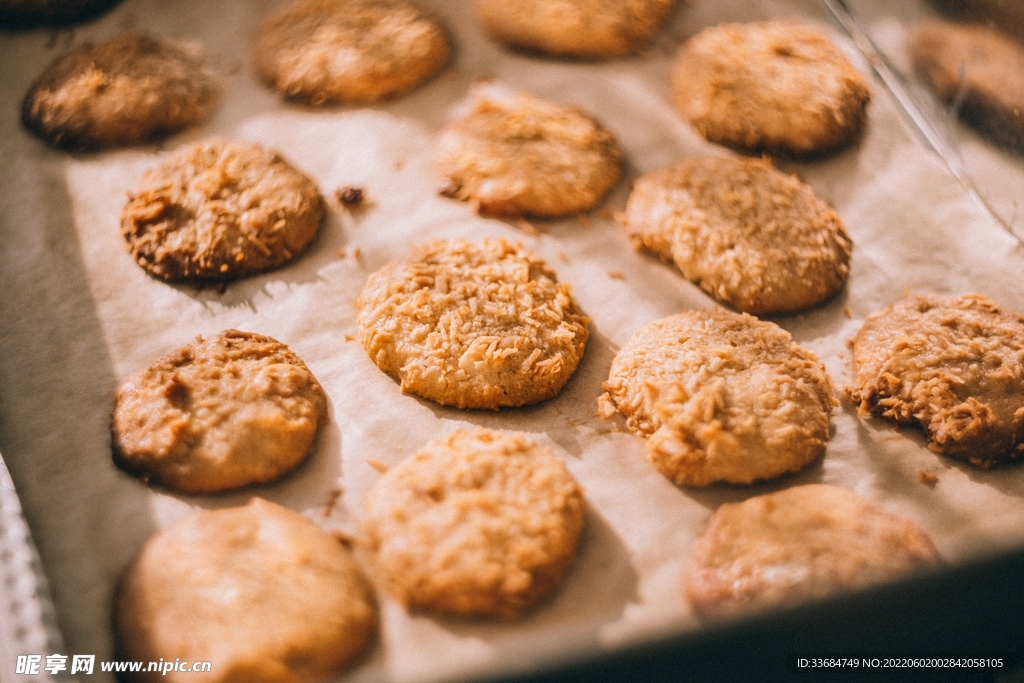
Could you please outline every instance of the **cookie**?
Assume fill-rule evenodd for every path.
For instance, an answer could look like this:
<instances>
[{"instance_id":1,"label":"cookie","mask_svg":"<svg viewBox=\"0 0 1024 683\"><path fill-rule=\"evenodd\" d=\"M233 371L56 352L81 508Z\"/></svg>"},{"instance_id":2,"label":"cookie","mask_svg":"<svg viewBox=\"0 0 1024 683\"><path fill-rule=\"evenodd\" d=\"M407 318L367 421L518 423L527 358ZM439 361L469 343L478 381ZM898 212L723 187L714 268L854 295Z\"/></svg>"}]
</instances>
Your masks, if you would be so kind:
<instances>
[{"instance_id":1,"label":"cookie","mask_svg":"<svg viewBox=\"0 0 1024 683\"><path fill-rule=\"evenodd\" d=\"M207 140L182 147L144 175L139 187L131 193L121 216L121 229L131 255L151 276L170 281L230 281L271 270L293 261L307 248L317 234L326 209L316 184L277 154L256 144Z\"/></svg>"},{"instance_id":2,"label":"cookie","mask_svg":"<svg viewBox=\"0 0 1024 683\"><path fill-rule=\"evenodd\" d=\"M345 103L370 103L403 93L421 84L436 74L451 60L452 48L448 36L437 20L406 0L293 0L266 18L259 27L254 46L255 65L260 78L287 98L314 105Z\"/></svg>"},{"instance_id":3,"label":"cookie","mask_svg":"<svg viewBox=\"0 0 1024 683\"><path fill-rule=\"evenodd\" d=\"M197 338L196 342L171 353L125 381L118 390L112 421L114 460L124 469L148 482L186 493L207 493L276 480L299 465L311 452L318 429L327 419L326 394L301 359L286 346L266 336L229 329L210 339Z\"/></svg>"},{"instance_id":4,"label":"cookie","mask_svg":"<svg viewBox=\"0 0 1024 683\"><path fill-rule=\"evenodd\" d=\"M89 20L99 16L118 4L121 0L0 0L0 29L30 29L42 27L61 27Z\"/></svg>"},{"instance_id":5,"label":"cookie","mask_svg":"<svg viewBox=\"0 0 1024 683\"><path fill-rule=\"evenodd\" d=\"M601 417L625 416L627 429L643 438L647 455L658 471L677 484L702 487L717 482L744 484L799 470L823 455L830 435L830 418L835 402L830 378L814 354L799 347L784 329L749 315L718 309L675 314L640 327L615 357L598 406Z\"/></svg>"},{"instance_id":6,"label":"cookie","mask_svg":"<svg viewBox=\"0 0 1024 683\"><path fill-rule=\"evenodd\" d=\"M909 40L909 50L915 71L935 92L941 100L953 107L957 115L996 142L1024 150L1024 45L984 25L962 25L940 22L928 22L915 27Z\"/></svg>"},{"instance_id":7,"label":"cookie","mask_svg":"<svg viewBox=\"0 0 1024 683\"><path fill-rule=\"evenodd\" d=\"M388 264L370 276L357 300L359 340L376 366L401 382L401 391L459 408L494 409L532 404L556 395L579 365L589 334L589 319L581 313L567 284L559 283L554 272L539 257L523 247L498 238L475 244L462 240L436 240L415 248L409 255Z\"/></svg>"},{"instance_id":8,"label":"cookie","mask_svg":"<svg viewBox=\"0 0 1024 683\"><path fill-rule=\"evenodd\" d=\"M686 41L675 56L670 71L671 99L677 110L708 140L747 152L767 152L801 156L821 154L848 144L859 134L865 123L870 91L865 79L820 29L789 20L772 20L764 22L725 24L707 28Z\"/></svg>"},{"instance_id":9,"label":"cookie","mask_svg":"<svg viewBox=\"0 0 1024 683\"><path fill-rule=\"evenodd\" d=\"M143 35L128 33L102 43L85 43L53 61L30 87L22 101L21 120L26 129L55 147L75 151L97 150L158 140L183 129L203 122L211 115L220 97L220 89L213 79L202 54L192 47Z\"/></svg>"},{"instance_id":10,"label":"cookie","mask_svg":"<svg viewBox=\"0 0 1024 683\"><path fill-rule=\"evenodd\" d=\"M377 609L369 583L350 553L341 543L301 514L256 497L244 506L201 511L183 519L150 538L124 572L115 593L114 616L119 659L161 663L159 670L132 674L130 681L222 683L253 680L263 683L295 683L320 681L350 667L372 644L378 629ZM209 673L193 672L188 667L209 662Z\"/></svg>"},{"instance_id":11,"label":"cookie","mask_svg":"<svg viewBox=\"0 0 1024 683\"><path fill-rule=\"evenodd\" d=\"M882 417L902 425L915 425L925 430L932 451L984 467L1019 459L1024 450L1024 317L1004 312L997 304L980 295L959 296L911 295L867 317L853 342L856 379L845 391L863 414Z\"/></svg>"},{"instance_id":12,"label":"cookie","mask_svg":"<svg viewBox=\"0 0 1024 683\"><path fill-rule=\"evenodd\" d=\"M676 264L685 276L717 300L745 312L758 315L790 313L810 308L834 296L845 284L849 271L852 243L839 216L805 184L793 176L776 171L767 160L713 156L683 160L641 176L635 182L621 218L634 245Z\"/></svg>"},{"instance_id":13,"label":"cookie","mask_svg":"<svg viewBox=\"0 0 1024 683\"><path fill-rule=\"evenodd\" d=\"M512 93L495 86L476 87L470 98L468 110L448 124L437 137L435 155L439 191L446 196L473 203L480 213L495 216L526 216L553 218L588 211L613 187L620 177L623 155L612 134L578 109L546 101L524 93Z\"/></svg>"},{"instance_id":14,"label":"cookie","mask_svg":"<svg viewBox=\"0 0 1024 683\"><path fill-rule=\"evenodd\" d=\"M582 490L558 458L521 434L479 428L459 431L430 443L413 455L387 470L365 495L362 525L365 540L386 591L407 606L446 614L516 617L554 591L575 557L578 539L584 524L584 502Z\"/></svg>"},{"instance_id":15,"label":"cookie","mask_svg":"<svg viewBox=\"0 0 1024 683\"><path fill-rule=\"evenodd\" d=\"M674 0L629 0L625 2L613 0L477 0L474 5L475 15L480 24L493 39L510 47L565 57L584 58L606 58L637 52L648 43L669 18Z\"/></svg>"},{"instance_id":16,"label":"cookie","mask_svg":"<svg viewBox=\"0 0 1024 683\"><path fill-rule=\"evenodd\" d=\"M889 581L939 563L938 553L927 534L912 522L843 488L813 483L755 497L740 503L722 505L712 516L698 543L684 576L684 593L697 615L707 620L739 616L828 596L835 593Z\"/></svg>"}]
</instances>

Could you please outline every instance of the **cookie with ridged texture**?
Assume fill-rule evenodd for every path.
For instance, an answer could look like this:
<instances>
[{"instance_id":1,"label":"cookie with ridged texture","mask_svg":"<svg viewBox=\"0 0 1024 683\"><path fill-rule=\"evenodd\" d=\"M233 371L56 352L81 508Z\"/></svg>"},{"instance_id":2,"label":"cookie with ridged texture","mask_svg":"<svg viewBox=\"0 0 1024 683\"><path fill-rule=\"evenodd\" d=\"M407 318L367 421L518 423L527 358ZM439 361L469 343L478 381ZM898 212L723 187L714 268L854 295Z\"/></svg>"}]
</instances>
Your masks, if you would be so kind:
<instances>
[{"instance_id":1,"label":"cookie with ridged texture","mask_svg":"<svg viewBox=\"0 0 1024 683\"><path fill-rule=\"evenodd\" d=\"M853 341L856 381L845 389L862 414L881 417L902 425L915 425L925 430L930 450L984 467L1020 459L1024 448L1024 317L1006 312L992 300L978 295L959 296L910 295L867 317Z\"/></svg>"},{"instance_id":2,"label":"cookie with ridged texture","mask_svg":"<svg viewBox=\"0 0 1024 683\"><path fill-rule=\"evenodd\" d=\"M474 7L476 18L487 33L494 39L510 47L565 57L582 58L603 58L619 56L637 52L649 42L670 17L675 0L476 0Z\"/></svg>"},{"instance_id":3,"label":"cookie with ridged texture","mask_svg":"<svg viewBox=\"0 0 1024 683\"><path fill-rule=\"evenodd\" d=\"M556 395L580 364L589 334L589 319L581 313L568 285L560 282L544 261L523 246L495 238L478 244L460 240L433 240L371 274L357 300L359 340L378 368L400 381L402 391L458 408L495 409L536 403Z\"/></svg>"},{"instance_id":4,"label":"cookie with ridged texture","mask_svg":"<svg viewBox=\"0 0 1024 683\"><path fill-rule=\"evenodd\" d=\"M278 268L296 259L315 238L325 214L324 202L315 183L276 153L257 144L226 141L204 141L181 147L155 168L146 172L137 188L131 194L121 216L121 230L133 259L151 275L169 281L230 281Z\"/></svg>"},{"instance_id":5,"label":"cookie with ridged texture","mask_svg":"<svg viewBox=\"0 0 1024 683\"><path fill-rule=\"evenodd\" d=\"M723 24L707 28L687 40L675 55L670 72L671 100L678 111L708 140L747 152L765 152L804 156L826 153L849 143L863 130L871 91L862 75L820 29L791 20L772 20L764 22Z\"/></svg>"},{"instance_id":6,"label":"cookie with ridged texture","mask_svg":"<svg viewBox=\"0 0 1024 683\"><path fill-rule=\"evenodd\" d=\"M839 215L806 184L773 168L767 160L714 156L688 158L643 175L636 180L621 218L634 245L675 264L685 276L720 302L755 315L791 313L812 307L837 294L847 281L853 244Z\"/></svg>"},{"instance_id":7,"label":"cookie with ridged texture","mask_svg":"<svg viewBox=\"0 0 1024 683\"><path fill-rule=\"evenodd\" d=\"M62 27L90 20L101 15L120 2L120 0L0 0L0 29L31 29L43 27Z\"/></svg>"},{"instance_id":8,"label":"cookie with ridged texture","mask_svg":"<svg viewBox=\"0 0 1024 683\"><path fill-rule=\"evenodd\" d=\"M777 608L890 581L936 566L940 558L929 536L912 521L850 491L833 485L808 484L754 497L742 502L722 505L710 518L684 574L684 594L701 619L730 618Z\"/></svg>"},{"instance_id":9,"label":"cookie with ridged texture","mask_svg":"<svg viewBox=\"0 0 1024 683\"><path fill-rule=\"evenodd\" d=\"M435 163L439 191L444 195L472 203L481 214L497 216L526 216L552 218L584 212L594 207L620 178L623 155L612 134L580 110L495 86L475 88L465 109L438 134L435 149Z\"/></svg>"},{"instance_id":10,"label":"cookie with ridged texture","mask_svg":"<svg viewBox=\"0 0 1024 683\"><path fill-rule=\"evenodd\" d=\"M209 493L277 479L296 468L312 451L318 430L327 421L327 400L324 390L302 360L285 345L267 336L229 329L210 339L198 338L195 342L168 354L123 382L118 391L112 421L114 459L123 469L150 483L188 493Z\"/></svg>"},{"instance_id":11,"label":"cookie with ridged texture","mask_svg":"<svg viewBox=\"0 0 1024 683\"><path fill-rule=\"evenodd\" d=\"M364 538L373 558L373 566L386 590L408 607L456 615L475 615L514 618L555 591L575 558L578 539L584 524L583 492L560 459L522 434L482 429L459 431L425 445L421 450L387 470L365 495L362 525Z\"/></svg>"},{"instance_id":12,"label":"cookie with ridged texture","mask_svg":"<svg viewBox=\"0 0 1024 683\"><path fill-rule=\"evenodd\" d=\"M372 645L378 630L377 606L369 582L348 549L304 515L256 497L246 505L198 512L182 519L151 538L125 570L115 592L114 613L118 657L128 660L181 663L210 662L210 671L161 670L131 674L130 681L148 681L218 683L249 681L264 683L295 683L320 681L352 667Z\"/></svg>"},{"instance_id":13,"label":"cookie with ridged texture","mask_svg":"<svg viewBox=\"0 0 1024 683\"><path fill-rule=\"evenodd\" d=\"M774 324L745 314L716 309L678 313L640 327L616 355L598 405L601 417L625 416L627 429L643 438L646 454L657 470L679 485L704 486L717 482L744 484L799 470L823 455L830 436L830 416L836 403L830 378L817 356L794 343L789 333Z\"/></svg>"},{"instance_id":14,"label":"cookie with ridged texture","mask_svg":"<svg viewBox=\"0 0 1024 683\"><path fill-rule=\"evenodd\" d=\"M450 61L453 50L449 37L438 20L407 0L293 0L270 15L261 23L255 39L254 52L255 65L260 78L287 98L314 105L345 103L369 103L401 94L425 82L436 74Z\"/></svg>"}]
</instances>

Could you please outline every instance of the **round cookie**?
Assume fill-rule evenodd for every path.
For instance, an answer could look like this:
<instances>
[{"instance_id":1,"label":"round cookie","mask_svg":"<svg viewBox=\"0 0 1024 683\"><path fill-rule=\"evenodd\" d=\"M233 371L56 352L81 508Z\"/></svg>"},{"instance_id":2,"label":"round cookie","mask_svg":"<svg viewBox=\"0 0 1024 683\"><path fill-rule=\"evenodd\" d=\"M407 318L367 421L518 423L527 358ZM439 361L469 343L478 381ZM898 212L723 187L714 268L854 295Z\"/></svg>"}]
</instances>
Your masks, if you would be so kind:
<instances>
[{"instance_id":1,"label":"round cookie","mask_svg":"<svg viewBox=\"0 0 1024 683\"><path fill-rule=\"evenodd\" d=\"M748 315L716 309L707 311L688 311L658 320L638 329L615 357L598 406L601 417L610 418L621 412L629 430L644 438L645 451L657 470L678 485L704 486L717 482L744 484L798 470L822 456L830 435L830 414L836 402L828 375L814 354L796 345L784 329Z\"/></svg>"},{"instance_id":2,"label":"round cookie","mask_svg":"<svg viewBox=\"0 0 1024 683\"><path fill-rule=\"evenodd\" d=\"M553 218L590 210L620 178L623 155L612 134L577 109L549 102L524 93L511 93L495 86L476 87L470 98L468 110L448 124L436 140L436 170L440 194L473 203L481 214L497 216L527 216Z\"/></svg>"},{"instance_id":3,"label":"round cookie","mask_svg":"<svg viewBox=\"0 0 1024 683\"><path fill-rule=\"evenodd\" d=\"M520 245L497 239L475 244L462 240L430 242L371 274L357 300L359 337L364 349L379 368L400 381L402 391L458 408L495 409L536 403L556 395L580 363L589 334L589 319L580 313L567 284L559 283L550 268L537 256Z\"/></svg>"},{"instance_id":4,"label":"round cookie","mask_svg":"<svg viewBox=\"0 0 1024 683\"><path fill-rule=\"evenodd\" d=\"M485 31L494 39L511 47L536 51L558 56L582 58L603 58L623 55L635 52L648 43L670 16L675 0L476 0L474 7L476 16Z\"/></svg>"},{"instance_id":5,"label":"round cookie","mask_svg":"<svg viewBox=\"0 0 1024 683\"><path fill-rule=\"evenodd\" d=\"M202 511L181 520L149 539L121 577L115 596L114 615L119 659L173 664L211 663L209 673L169 669L133 674L130 680L175 683L224 683L242 681L257 683L296 683L321 681L351 666L375 639L378 626L377 609L370 585L350 553L340 542L301 514L256 497L245 506Z\"/></svg>"},{"instance_id":6,"label":"round cookie","mask_svg":"<svg viewBox=\"0 0 1024 683\"><path fill-rule=\"evenodd\" d=\"M91 19L102 14L121 1L119 0L0 0L0 28L9 29L29 29L41 27L62 27Z\"/></svg>"},{"instance_id":7,"label":"round cookie","mask_svg":"<svg viewBox=\"0 0 1024 683\"><path fill-rule=\"evenodd\" d=\"M883 417L899 424L918 425L928 435L930 450L984 467L1019 459L1024 449L1024 317L1004 312L997 304L977 294L958 297L915 295L906 297L883 310L868 316L853 342L856 377L854 384L845 388L851 400L858 405L861 413Z\"/></svg>"},{"instance_id":8,"label":"round cookie","mask_svg":"<svg viewBox=\"0 0 1024 683\"><path fill-rule=\"evenodd\" d=\"M125 381L118 390L112 421L114 459L123 469L149 482L187 493L207 493L272 481L297 467L311 452L318 429L327 419L326 394L301 359L279 341L257 334L228 329L212 339L197 338L196 342L171 353Z\"/></svg>"},{"instance_id":9,"label":"round cookie","mask_svg":"<svg viewBox=\"0 0 1024 683\"><path fill-rule=\"evenodd\" d=\"M772 152L801 156L825 153L848 143L863 129L870 92L864 78L819 29L790 20L772 20L764 22L725 24L705 29L685 42L674 59L670 73L671 98L677 110L708 140L748 152Z\"/></svg>"},{"instance_id":10,"label":"round cookie","mask_svg":"<svg viewBox=\"0 0 1024 683\"><path fill-rule=\"evenodd\" d=\"M577 542L584 523L584 502L581 489L560 460L546 448L535 445L522 434L479 429L459 431L427 444L423 449L389 469L371 488L364 499L363 532L381 579L388 592L409 607L456 615L481 615L513 618L553 592L575 558Z\"/></svg>"},{"instance_id":11,"label":"round cookie","mask_svg":"<svg viewBox=\"0 0 1024 683\"><path fill-rule=\"evenodd\" d=\"M140 186L130 195L121 217L121 229L133 258L151 275L169 281L230 281L270 270L294 260L307 248L317 234L326 210L316 185L277 154L253 143L209 141L183 146L143 176Z\"/></svg>"},{"instance_id":12,"label":"round cookie","mask_svg":"<svg viewBox=\"0 0 1024 683\"><path fill-rule=\"evenodd\" d=\"M261 24L255 40L254 53L256 69L262 80L288 98L315 105L342 103L370 103L408 91L436 74L449 62L453 51L447 34L438 22L415 5L405 0L293 0L266 18Z\"/></svg>"},{"instance_id":13,"label":"round cookie","mask_svg":"<svg viewBox=\"0 0 1024 683\"><path fill-rule=\"evenodd\" d=\"M734 617L822 597L844 590L850 590L888 581L938 563L939 557L928 535L912 522L845 489L830 485L810 484L754 497L740 503L722 505L712 516L698 543L684 576L684 593L697 614L706 620Z\"/></svg>"},{"instance_id":14,"label":"round cookie","mask_svg":"<svg viewBox=\"0 0 1024 683\"><path fill-rule=\"evenodd\" d=\"M85 43L53 61L30 87L22 101L21 121L28 130L53 146L74 151L95 150L156 140L206 120L219 100L220 89L214 82L203 58L196 50L180 44L143 35L128 33L102 43Z\"/></svg>"},{"instance_id":15,"label":"round cookie","mask_svg":"<svg viewBox=\"0 0 1024 683\"><path fill-rule=\"evenodd\" d=\"M767 160L714 156L686 159L641 176L635 181L622 219L634 244L676 264L684 275L717 300L754 315L790 313L810 308L832 297L843 287L848 275L852 244L840 217L806 185L795 177L776 171Z\"/></svg>"}]
</instances>

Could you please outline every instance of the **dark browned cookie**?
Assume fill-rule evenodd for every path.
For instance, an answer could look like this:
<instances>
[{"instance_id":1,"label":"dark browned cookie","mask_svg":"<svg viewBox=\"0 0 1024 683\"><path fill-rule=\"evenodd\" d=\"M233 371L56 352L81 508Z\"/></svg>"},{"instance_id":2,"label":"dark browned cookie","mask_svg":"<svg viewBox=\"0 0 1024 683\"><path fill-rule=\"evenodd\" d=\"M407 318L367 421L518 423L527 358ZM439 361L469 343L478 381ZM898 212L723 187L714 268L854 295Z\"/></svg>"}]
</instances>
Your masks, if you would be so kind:
<instances>
[{"instance_id":1,"label":"dark browned cookie","mask_svg":"<svg viewBox=\"0 0 1024 683\"><path fill-rule=\"evenodd\" d=\"M0 29L29 29L47 26L54 27L64 26L89 20L102 14L117 4L121 0L0 0Z\"/></svg>"},{"instance_id":2,"label":"dark browned cookie","mask_svg":"<svg viewBox=\"0 0 1024 683\"><path fill-rule=\"evenodd\" d=\"M147 36L129 33L99 44L85 43L51 63L29 89L22 102L21 119L26 128L50 144L63 149L83 151L135 144L158 139L208 119L218 101L220 90L212 79L203 57L191 47Z\"/></svg>"}]
</instances>

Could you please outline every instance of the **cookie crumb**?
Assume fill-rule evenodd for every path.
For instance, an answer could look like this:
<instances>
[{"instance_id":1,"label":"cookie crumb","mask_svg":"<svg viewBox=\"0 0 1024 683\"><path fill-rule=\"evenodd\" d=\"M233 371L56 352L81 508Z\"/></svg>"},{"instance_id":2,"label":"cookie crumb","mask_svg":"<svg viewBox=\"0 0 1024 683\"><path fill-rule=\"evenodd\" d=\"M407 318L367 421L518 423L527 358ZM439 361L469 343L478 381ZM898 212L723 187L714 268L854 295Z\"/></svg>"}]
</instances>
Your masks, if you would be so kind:
<instances>
[{"instance_id":1,"label":"cookie crumb","mask_svg":"<svg viewBox=\"0 0 1024 683\"><path fill-rule=\"evenodd\" d=\"M378 460L374 459L366 459L367 464L382 473L386 473L389 469L388 465Z\"/></svg>"},{"instance_id":2,"label":"cookie crumb","mask_svg":"<svg viewBox=\"0 0 1024 683\"><path fill-rule=\"evenodd\" d=\"M330 517L337 502L343 494L343 490L340 488L336 488L331 491L327 502L324 508L323 515L325 517Z\"/></svg>"},{"instance_id":3,"label":"cookie crumb","mask_svg":"<svg viewBox=\"0 0 1024 683\"><path fill-rule=\"evenodd\" d=\"M935 473L931 472L927 472L923 470L918 470L918 478L920 483L928 486L933 487L938 481L938 477Z\"/></svg>"},{"instance_id":4,"label":"cookie crumb","mask_svg":"<svg viewBox=\"0 0 1024 683\"><path fill-rule=\"evenodd\" d=\"M614 270L608 272L609 278L617 280L625 280L625 275L622 271Z\"/></svg>"},{"instance_id":5,"label":"cookie crumb","mask_svg":"<svg viewBox=\"0 0 1024 683\"><path fill-rule=\"evenodd\" d=\"M351 209L358 208L364 206L366 201L365 191L361 187L347 186L336 189L335 195L336 199L344 206Z\"/></svg>"}]
</instances>

